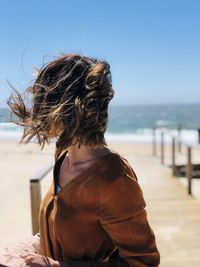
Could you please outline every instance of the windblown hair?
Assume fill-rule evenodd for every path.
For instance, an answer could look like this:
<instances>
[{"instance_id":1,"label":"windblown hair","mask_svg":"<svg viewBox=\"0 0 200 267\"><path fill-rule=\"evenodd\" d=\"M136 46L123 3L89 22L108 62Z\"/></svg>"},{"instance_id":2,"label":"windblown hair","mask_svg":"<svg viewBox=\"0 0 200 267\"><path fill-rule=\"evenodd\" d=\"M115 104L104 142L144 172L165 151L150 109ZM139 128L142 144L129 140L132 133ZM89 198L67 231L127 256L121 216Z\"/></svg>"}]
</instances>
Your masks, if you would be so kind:
<instances>
[{"instance_id":1,"label":"windblown hair","mask_svg":"<svg viewBox=\"0 0 200 267\"><path fill-rule=\"evenodd\" d=\"M50 143L52 137L57 137L55 158L57 158L62 151L72 145L73 137L79 145L83 144L93 147L98 147L106 143L104 136L108 121L108 105L114 94L109 64L107 62L75 54L62 54L61 56L45 65L39 70L36 78L32 86L26 89L23 96L14 88L15 94L12 93L6 102L11 109L11 115L16 115L19 120L10 120L13 122L24 127L24 131L20 143L28 143L35 136L42 149L46 143ZM25 105L25 98L26 94L31 95L31 100ZM55 131L62 128L60 135Z\"/></svg>"}]
</instances>

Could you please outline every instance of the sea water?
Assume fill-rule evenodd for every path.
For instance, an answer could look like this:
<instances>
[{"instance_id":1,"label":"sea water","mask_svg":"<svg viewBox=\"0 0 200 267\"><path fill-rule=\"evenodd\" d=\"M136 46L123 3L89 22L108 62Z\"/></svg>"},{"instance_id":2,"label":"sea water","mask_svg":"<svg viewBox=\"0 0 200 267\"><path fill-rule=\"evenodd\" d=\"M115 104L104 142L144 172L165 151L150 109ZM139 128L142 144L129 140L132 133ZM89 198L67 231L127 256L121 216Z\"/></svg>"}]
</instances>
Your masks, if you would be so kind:
<instances>
[{"instance_id":1,"label":"sea water","mask_svg":"<svg viewBox=\"0 0 200 267\"><path fill-rule=\"evenodd\" d=\"M105 135L107 142L128 142L147 143L152 142L152 126L162 126L163 128L174 125L181 124L184 130L183 130L181 135L184 140L189 141L198 141L197 129L200 128L200 104L167 104L165 105L110 105L108 111L108 126ZM23 127L22 127L10 122L9 108L0 108L0 140L8 140L19 141L23 131ZM177 130L173 130L175 134ZM168 137L166 141L170 141Z\"/></svg>"}]
</instances>

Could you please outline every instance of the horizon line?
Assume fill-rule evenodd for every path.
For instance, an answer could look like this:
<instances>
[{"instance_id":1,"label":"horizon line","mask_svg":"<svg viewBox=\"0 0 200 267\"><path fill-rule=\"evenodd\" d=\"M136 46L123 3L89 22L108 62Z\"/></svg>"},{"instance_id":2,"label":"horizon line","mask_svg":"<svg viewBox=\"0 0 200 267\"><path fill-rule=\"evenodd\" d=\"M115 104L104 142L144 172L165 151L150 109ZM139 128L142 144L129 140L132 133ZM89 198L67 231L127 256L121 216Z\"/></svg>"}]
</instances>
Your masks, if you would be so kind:
<instances>
[{"instance_id":1,"label":"horizon line","mask_svg":"<svg viewBox=\"0 0 200 267\"><path fill-rule=\"evenodd\" d=\"M159 106L174 105L200 105L200 102L192 102L172 103L168 102L170 103L113 103L115 104L111 103L110 102L109 106ZM4 106L0 106L1 109L6 109L10 107Z\"/></svg>"}]
</instances>

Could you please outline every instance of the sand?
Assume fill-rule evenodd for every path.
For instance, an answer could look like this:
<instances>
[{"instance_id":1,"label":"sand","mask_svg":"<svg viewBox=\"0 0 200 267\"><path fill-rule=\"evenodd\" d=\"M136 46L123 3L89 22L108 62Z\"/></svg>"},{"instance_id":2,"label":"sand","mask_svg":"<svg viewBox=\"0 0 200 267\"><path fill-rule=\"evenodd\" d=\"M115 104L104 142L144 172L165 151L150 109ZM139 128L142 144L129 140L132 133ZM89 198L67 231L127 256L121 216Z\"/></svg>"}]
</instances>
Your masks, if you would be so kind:
<instances>
[{"instance_id":1,"label":"sand","mask_svg":"<svg viewBox=\"0 0 200 267\"><path fill-rule=\"evenodd\" d=\"M169 146L166 161L166 165L161 165L159 157L152 157L152 144L124 143L109 143L108 146L128 159L138 178L139 183L143 191L147 207L148 220L156 236L158 247L161 253L162 261L161 267L196 266L200 266L200 232L199 228L200 222L200 198L187 195L185 179L182 183L180 178L176 178L171 175L171 170L167 165L171 160ZM0 219L1 223L0 232L0 249L9 244L20 239L28 237L32 235L29 178L53 158L54 148L55 144L48 145L41 151L39 146L35 144L20 145L15 142L0 142L1 181L0 194L0 202L1 206L0 213ZM48 187L53 176L51 171L48 176L43 180L42 187L43 196ZM200 183L195 183L196 193L200 192ZM185 157L179 160L185 161Z\"/></svg>"},{"instance_id":2,"label":"sand","mask_svg":"<svg viewBox=\"0 0 200 267\"><path fill-rule=\"evenodd\" d=\"M0 214L1 225L0 230L0 248L15 240L29 236L32 232L31 223L30 196L29 181L30 177L40 169L53 158L55 144L47 145L42 151L38 144L31 143L24 145L20 145L16 142L0 142L0 152L1 172L0 179L1 183L0 192L0 201L1 205ZM137 153L139 157L141 150L149 150L149 154L152 146L148 145L137 144L127 145L125 151L123 148L125 144L113 144L109 146L121 153L122 151L124 156L128 156L131 160L131 153ZM52 171L43 181L42 188L44 192L50 182L52 178Z\"/></svg>"},{"instance_id":3,"label":"sand","mask_svg":"<svg viewBox=\"0 0 200 267\"><path fill-rule=\"evenodd\" d=\"M0 179L1 183L0 192L0 202L1 206L0 213L1 226L0 235L0 248L14 240L26 237L31 234L31 218L29 180L32 174L42 167L48 160L52 158L53 146L46 147L42 152L37 144L20 145L15 142L0 142L0 160L1 172Z\"/></svg>"}]
</instances>

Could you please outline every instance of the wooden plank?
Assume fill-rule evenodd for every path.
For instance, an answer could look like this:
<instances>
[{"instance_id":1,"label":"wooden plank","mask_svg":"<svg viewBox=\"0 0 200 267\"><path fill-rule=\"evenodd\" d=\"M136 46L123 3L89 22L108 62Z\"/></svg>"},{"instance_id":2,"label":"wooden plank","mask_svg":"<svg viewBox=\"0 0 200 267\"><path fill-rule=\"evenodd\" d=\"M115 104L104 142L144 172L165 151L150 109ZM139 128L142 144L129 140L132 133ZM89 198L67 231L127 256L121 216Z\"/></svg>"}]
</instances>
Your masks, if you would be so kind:
<instances>
[{"instance_id":1,"label":"wooden plank","mask_svg":"<svg viewBox=\"0 0 200 267\"><path fill-rule=\"evenodd\" d=\"M162 130L161 135L161 164L164 164L164 133Z\"/></svg>"},{"instance_id":2,"label":"wooden plank","mask_svg":"<svg viewBox=\"0 0 200 267\"><path fill-rule=\"evenodd\" d=\"M172 174L175 175L176 169L176 162L175 147L175 138L173 135L172 140Z\"/></svg>"},{"instance_id":3,"label":"wooden plank","mask_svg":"<svg viewBox=\"0 0 200 267\"><path fill-rule=\"evenodd\" d=\"M31 202L31 206L32 224L32 233L33 235L39 232L39 212L41 200L41 194L40 181L38 180L37 182L33 181L30 184L30 188Z\"/></svg>"},{"instance_id":4,"label":"wooden plank","mask_svg":"<svg viewBox=\"0 0 200 267\"><path fill-rule=\"evenodd\" d=\"M153 127L152 132L153 130L153 155L156 156L156 127Z\"/></svg>"},{"instance_id":5,"label":"wooden plank","mask_svg":"<svg viewBox=\"0 0 200 267\"><path fill-rule=\"evenodd\" d=\"M181 147L182 149L181 143L182 145L181 140L181 133L182 127L179 123L177 127L178 135L178 152L181 152Z\"/></svg>"},{"instance_id":6,"label":"wooden plank","mask_svg":"<svg viewBox=\"0 0 200 267\"><path fill-rule=\"evenodd\" d=\"M192 161L191 152L191 148L192 147L188 146L187 151L187 170L188 186L188 194L190 194L191 196L192 192Z\"/></svg>"},{"instance_id":7,"label":"wooden plank","mask_svg":"<svg viewBox=\"0 0 200 267\"><path fill-rule=\"evenodd\" d=\"M197 129L198 135L198 142L200 145L200 129Z\"/></svg>"},{"instance_id":8,"label":"wooden plank","mask_svg":"<svg viewBox=\"0 0 200 267\"><path fill-rule=\"evenodd\" d=\"M51 160L42 168L37 172L30 178L30 182L36 182L42 180L42 178L43 178L51 171L54 166L55 162L53 158L52 160Z\"/></svg>"}]
</instances>

